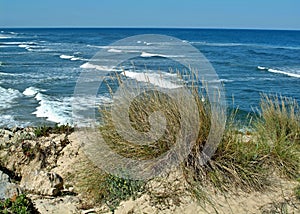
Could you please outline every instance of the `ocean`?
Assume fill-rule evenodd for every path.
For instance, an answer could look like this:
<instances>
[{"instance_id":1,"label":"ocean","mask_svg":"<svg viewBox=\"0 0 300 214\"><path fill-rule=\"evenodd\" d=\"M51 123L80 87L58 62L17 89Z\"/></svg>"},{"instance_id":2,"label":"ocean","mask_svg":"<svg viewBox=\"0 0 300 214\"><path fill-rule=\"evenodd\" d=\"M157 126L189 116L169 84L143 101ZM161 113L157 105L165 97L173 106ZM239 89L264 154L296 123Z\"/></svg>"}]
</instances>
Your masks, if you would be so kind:
<instances>
[{"instance_id":1,"label":"ocean","mask_svg":"<svg viewBox=\"0 0 300 214\"><path fill-rule=\"evenodd\" d=\"M31 126L56 123L63 124L72 124L72 102L75 85L81 72L90 67L89 60L100 50L118 40L131 36L142 34L159 34L172 36L192 45L204 54L213 66L225 88L227 104L231 108L239 107L241 115L246 115L258 107L261 93L274 94L295 98L300 103L300 31L248 30L200 29L148 29L80 28L71 28L25 29L17 28L15 29L0 29L0 127ZM141 53L140 57L148 62L153 59L153 68L146 67L151 70L159 69L167 72L167 63L154 53L150 55L146 53ZM104 105L110 102L111 98L107 90L99 90L97 97L100 105ZM137 73L128 73L129 77L138 79ZM136 71L143 72L143 68L141 65Z\"/></svg>"}]
</instances>

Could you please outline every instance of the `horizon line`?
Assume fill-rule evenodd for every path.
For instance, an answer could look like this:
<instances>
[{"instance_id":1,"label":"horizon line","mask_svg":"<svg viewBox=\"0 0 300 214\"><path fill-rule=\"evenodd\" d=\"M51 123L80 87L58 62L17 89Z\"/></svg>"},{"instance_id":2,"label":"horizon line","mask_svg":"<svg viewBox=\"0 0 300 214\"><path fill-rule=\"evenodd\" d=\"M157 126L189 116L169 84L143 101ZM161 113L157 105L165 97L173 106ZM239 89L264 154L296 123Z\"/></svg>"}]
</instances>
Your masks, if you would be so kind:
<instances>
[{"instance_id":1,"label":"horizon line","mask_svg":"<svg viewBox=\"0 0 300 214\"><path fill-rule=\"evenodd\" d=\"M65 28L74 29L82 29L86 28L87 29L91 28L96 29L201 29L222 30L268 30L273 31L271 30L278 31L300 31L300 29L288 28L251 28L244 27L246 28L240 27L242 28L226 27L196 27L188 26L190 27L174 26L0 26L1 29L67 29Z\"/></svg>"}]
</instances>

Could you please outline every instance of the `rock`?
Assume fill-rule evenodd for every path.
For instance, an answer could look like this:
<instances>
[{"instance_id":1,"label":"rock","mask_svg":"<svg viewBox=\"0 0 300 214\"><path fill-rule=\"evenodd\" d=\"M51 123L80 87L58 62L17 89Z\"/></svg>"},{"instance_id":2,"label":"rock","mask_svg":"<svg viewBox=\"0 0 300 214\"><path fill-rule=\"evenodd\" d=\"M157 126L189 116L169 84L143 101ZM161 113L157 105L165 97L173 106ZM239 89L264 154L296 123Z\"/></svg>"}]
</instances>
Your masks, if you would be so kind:
<instances>
[{"instance_id":1,"label":"rock","mask_svg":"<svg viewBox=\"0 0 300 214\"><path fill-rule=\"evenodd\" d=\"M80 213L83 214L93 214L97 213L95 209L90 209L88 210L84 210Z\"/></svg>"},{"instance_id":2,"label":"rock","mask_svg":"<svg viewBox=\"0 0 300 214\"><path fill-rule=\"evenodd\" d=\"M63 180L61 176L57 174L52 172L36 171L32 172L31 170L31 172L24 174L21 181L20 185L23 189L34 193L43 195L54 196L58 195L63 188Z\"/></svg>"},{"instance_id":3,"label":"rock","mask_svg":"<svg viewBox=\"0 0 300 214\"><path fill-rule=\"evenodd\" d=\"M0 199L6 199L11 198L20 194L21 192L21 191L18 185L13 183L11 183L9 176L1 171L0 172Z\"/></svg>"},{"instance_id":4,"label":"rock","mask_svg":"<svg viewBox=\"0 0 300 214\"><path fill-rule=\"evenodd\" d=\"M39 199L34 201L35 208L42 214L78 214L82 213L78 210L77 206L79 203L79 199L73 196L68 196L64 197L61 197L53 199Z\"/></svg>"},{"instance_id":5,"label":"rock","mask_svg":"<svg viewBox=\"0 0 300 214\"><path fill-rule=\"evenodd\" d=\"M23 129L19 127L13 127L12 130L13 133L15 133Z\"/></svg>"}]
</instances>

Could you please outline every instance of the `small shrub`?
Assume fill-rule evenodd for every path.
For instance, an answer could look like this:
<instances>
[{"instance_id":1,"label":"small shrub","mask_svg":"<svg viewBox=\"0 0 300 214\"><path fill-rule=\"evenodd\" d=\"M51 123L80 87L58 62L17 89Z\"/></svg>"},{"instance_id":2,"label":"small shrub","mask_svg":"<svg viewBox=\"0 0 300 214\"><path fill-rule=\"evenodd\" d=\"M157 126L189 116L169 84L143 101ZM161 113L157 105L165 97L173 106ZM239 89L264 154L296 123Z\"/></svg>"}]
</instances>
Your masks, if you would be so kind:
<instances>
[{"instance_id":1,"label":"small shrub","mask_svg":"<svg viewBox=\"0 0 300 214\"><path fill-rule=\"evenodd\" d=\"M7 199L3 201L0 201L0 214L36 214L38 213L36 209L34 207L30 199L28 198L24 195L20 195L16 197L11 199Z\"/></svg>"},{"instance_id":2,"label":"small shrub","mask_svg":"<svg viewBox=\"0 0 300 214\"><path fill-rule=\"evenodd\" d=\"M51 133L60 134L64 134L68 135L72 133L73 131L74 133L74 127L70 126L69 124L63 125L55 124L55 125L51 131Z\"/></svg>"},{"instance_id":3,"label":"small shrub","mask_svg":"<svg viewBox=\"0 0 300 214\"><path fill-rule=\"evenodd\" d=\"M112 211L114 211L120 203L120 202L128 199L132 197L134 200L141 193L143 192L145 188L145 184L143 181L139 181L122 178L112 175L107 175L104 182L101 184L101 188L104 192L104 200L111 210Z\"/></svg>"},{"instance_id":4,"label":"small shrub","mask_svg":"<svg viewBox=\"0 0 300 214\"><path fill-rule=\"evenodd\" d=\"M49 136L51 128L51 127L43 125L43 126L38 127L34 129L34 133L36 137Z\"/></svg>"}]
</instances>

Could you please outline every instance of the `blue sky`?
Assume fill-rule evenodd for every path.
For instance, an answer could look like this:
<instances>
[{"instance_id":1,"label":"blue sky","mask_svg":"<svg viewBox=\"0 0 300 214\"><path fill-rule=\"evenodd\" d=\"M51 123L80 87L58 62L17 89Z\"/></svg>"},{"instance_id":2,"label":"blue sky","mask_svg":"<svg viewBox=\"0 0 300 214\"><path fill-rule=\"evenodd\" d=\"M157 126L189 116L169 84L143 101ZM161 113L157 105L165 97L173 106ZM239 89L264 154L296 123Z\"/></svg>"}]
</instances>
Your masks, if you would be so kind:
<instances>
[{"instance_id":1,"label":"blue sky","mask_svg":"<svg viewBox=\"0 0 300 214\"><path fill-rule=\"evenodd\" d=\"M5 27L91 27L188 27L211 28L248 28L271 29L296 29L300 30L300 0L184 0L153 0L149 1L143 0L38 0L0 0L0 26Z\"/></svg>"}]
</instances>

